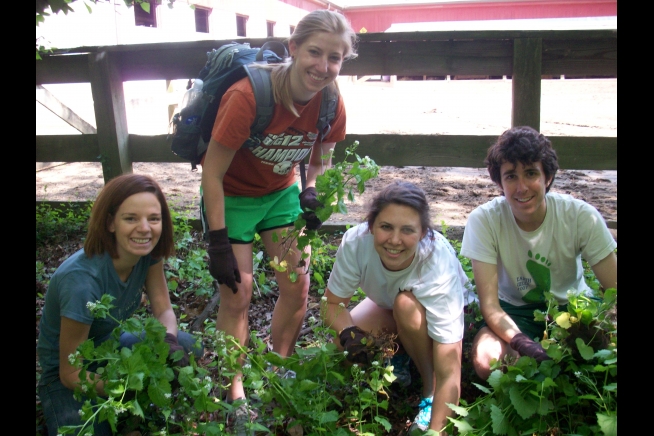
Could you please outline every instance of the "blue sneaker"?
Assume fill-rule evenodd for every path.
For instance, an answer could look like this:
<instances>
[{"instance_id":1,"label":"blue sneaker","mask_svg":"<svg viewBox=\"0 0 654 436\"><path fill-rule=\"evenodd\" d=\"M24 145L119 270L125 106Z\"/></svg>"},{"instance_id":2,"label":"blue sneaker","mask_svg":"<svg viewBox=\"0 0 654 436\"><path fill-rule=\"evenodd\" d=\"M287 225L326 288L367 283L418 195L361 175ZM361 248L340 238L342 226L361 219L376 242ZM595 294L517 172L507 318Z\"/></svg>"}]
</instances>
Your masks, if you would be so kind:
<instances>
[{"instance_id":1,"label":"blue sneaker","mask_svg":"<svg viewBox=\"0 0 654 436\"><path fill-rule=\"evenodd\" d=\"M406 352L401 354L395 354L391 359L386 361L386 366L392 365L394 368L393 373L396 377L394 382L405 388L409 387L411 384L411 375L409 365L411 360L409 355Z\"/></svg>"},{"instance_id":2,"label":"blue sneaker","mask_svg":"<svg viewBox=\"0 0 654 436\"><path fill-rule=\"evenodd\" d=\"M422 433L428 429L431 419L433 395L432 397L424 398L421 401L418 406L419 411L414 421L409 430L409 434L412 435L414 431L420 430Z\"/></svg>"}]
</instances>

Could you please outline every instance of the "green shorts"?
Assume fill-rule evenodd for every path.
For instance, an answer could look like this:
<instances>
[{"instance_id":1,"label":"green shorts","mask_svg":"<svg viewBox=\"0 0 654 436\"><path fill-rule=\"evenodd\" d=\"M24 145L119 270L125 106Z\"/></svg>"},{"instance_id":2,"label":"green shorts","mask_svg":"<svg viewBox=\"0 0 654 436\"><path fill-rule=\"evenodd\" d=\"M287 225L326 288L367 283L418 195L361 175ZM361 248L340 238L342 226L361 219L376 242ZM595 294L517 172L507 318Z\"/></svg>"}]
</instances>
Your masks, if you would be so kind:
<instances>
[{"instance_id":1,"label":"green shorts","mask_svg":"<svg viewBox=\"0 0 654 436\"><path fill-rule=\"evenodd\" d=\"M292 226L302 211L299 202L300 187L295 183L288 188L259 197L230 196L225 198L225 220L230 242L237 244L248 244L253 242L255 233L260 233L264 231Z\"/></svg>"},{"instance_id":2,"label":"green shorts","mask_svg":"<svg viewBox=\"0 0 654 436\"><path fill-rule=\"evenodd\" d=\"M544 321L534 321L534 311L539 310L543 312L547 311L547 306L543 303L535 303L518 306L512 305L504 301L500 300L500 306L511 318L516 324L520 331L532 339L537 338L541 340L543 336L546 326ZM482 319L479 324L479 330L483 327L487 326L486 322ZM567 306L568 305L562 305L558 307L560 311L565 311Z\"/></svg>"}]
</instances>

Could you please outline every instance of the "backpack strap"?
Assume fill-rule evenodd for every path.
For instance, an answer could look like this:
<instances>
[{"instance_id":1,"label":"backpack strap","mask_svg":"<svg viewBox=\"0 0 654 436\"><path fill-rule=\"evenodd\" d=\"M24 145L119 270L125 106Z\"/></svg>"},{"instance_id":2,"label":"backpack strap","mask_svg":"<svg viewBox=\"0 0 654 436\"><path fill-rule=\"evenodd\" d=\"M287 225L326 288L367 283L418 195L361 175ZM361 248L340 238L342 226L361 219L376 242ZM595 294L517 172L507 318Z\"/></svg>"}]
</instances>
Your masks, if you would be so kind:
<instances>
[{"instance_id":1,"label":"backpack strap","mask_svg":"<svg viewBox=\"0 0 654 436\"><path fill-rule=\"evenodd\" d=\"M328 135L331 130L331 122L334 118L338 100L338 95L334 89L330 86L323 88L320 112L316 127L317 127L320 137L321 142L323 141L324 137Z\"/></svg>"},{"instance_id":2,"label":"backpack strap","mask_svg":"<svg viewBox=\"0 0 654 436\"><path fill-rule=\"evenodd\" d=\"M270 75L270 69L253 67L249 65L245 65L244 67L251 82L255 98L256 108L256 112L255 119L251 127L251 137L261 134L271 121L274 109L274 99Z\"/></svg>"}]
</instances>

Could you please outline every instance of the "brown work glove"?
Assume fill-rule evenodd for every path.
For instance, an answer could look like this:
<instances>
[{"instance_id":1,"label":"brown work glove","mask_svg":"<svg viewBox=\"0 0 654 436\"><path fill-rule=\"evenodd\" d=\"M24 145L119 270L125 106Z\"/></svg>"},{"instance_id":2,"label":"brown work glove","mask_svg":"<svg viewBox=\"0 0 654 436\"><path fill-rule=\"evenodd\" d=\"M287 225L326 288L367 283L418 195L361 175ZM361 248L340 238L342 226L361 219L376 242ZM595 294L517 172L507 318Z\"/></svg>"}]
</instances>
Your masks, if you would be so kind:
<instances>
[{"instance_id":1,"label":"brown work glove","mask_svg":"<svg viewBox=\"0 0 654 436\"><path fill-rule=\"evenodd\" d=\"M315 213L318 208L322 208L323 204L317 200L317 190L313 187L308 187L299 194L300 206L303 211L302 217L306 222L306 228L309 230L318 230L322 226L322 222L318 218Z\"/></svg>"},{"instance_id":2,"label":"brown work glove","mask_svg":"<svg viewBox=\"0 0 654 436\"><path fill-rule=\"evenodd\" d=\"M236 282L241 283L240 273L238 269L237 261L234 255L228 236L227 227L219 230L212 230L208 232L209 242L207 251L209 256L209 270L212 276L217 280L219 284L226 284L235 294L238 290Z\"/></svg>"},{"instance_id":3,"label":"brown work glove","mask_svg":"<svg viewBox=\"0 0 654 436\"><path fill-rule=\"evenodd\" d=\"M540 362L551 359L546 353L541 344L534 341L523 333L517 333L512 339L510 343L511 348L520 353L521 356L528 356L533 358Z\"/></svg>"},{"instance_id":4,"label":"brown work glove","mask_svg":"<svg viewBox=\"0 0 654 436\"><path fill-rule=\"evenodd\" d=\"M344 349L344 351L347 351L346 358L349 362L365 365L367 365L374 360L377 349L374 338L372 336L356 326L351 326L342 330L339 335L340 344Z\"/></svg>"},{"instance_id":5,"label":"brown work glove","mask_svg":"<svg viewBox=\"0 0 654 436\"><path fill-rule=\"evenodd\" d=\"M169 352L169 356L173 361L172 355L177 351L182 351L183 355L181 359L173 363L177 366L183 367L189 365L189 357L183 347L179 344L176 336L170 333L166 333L164 340L170 347Z\"/></svg>"}]
</instances>

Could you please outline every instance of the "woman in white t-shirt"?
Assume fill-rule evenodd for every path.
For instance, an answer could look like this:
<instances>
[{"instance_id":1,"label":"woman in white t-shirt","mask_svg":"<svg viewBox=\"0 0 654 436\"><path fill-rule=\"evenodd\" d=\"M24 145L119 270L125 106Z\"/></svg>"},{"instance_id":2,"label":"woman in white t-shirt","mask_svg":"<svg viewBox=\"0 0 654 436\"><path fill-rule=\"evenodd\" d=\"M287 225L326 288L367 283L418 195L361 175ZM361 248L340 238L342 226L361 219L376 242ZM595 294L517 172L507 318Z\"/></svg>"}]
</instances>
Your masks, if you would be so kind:
<instances>
[{"instance_id":1,"label":"woman in white t-shirt","mask_svg":"<svg viewBox=\"0 0 654 436\"><path fill-rule=\"evenodd\" d=\"M448 423L447 417L454 413L445 403L459 404L460 388L462 341L464 328L464 295L469 283L454 250L446 238L432 229L428 203L424 193L419 187L407 182L395 182L385 187L373 200L367 216L367 222L349 229L343 236L323 300L325 324L339 333L340 345L347 352L346 358L353 363L368 364L372 358L361 345L361 339L369 333L376 334L385 331L396 334L403 348L415 363L422 379L423 389L419 411L412 428L440 430ZM359 286L367 297L350 311L344 309Z\"/></svg>"}]
</instances>

